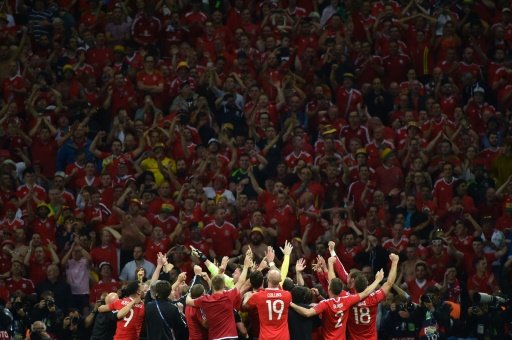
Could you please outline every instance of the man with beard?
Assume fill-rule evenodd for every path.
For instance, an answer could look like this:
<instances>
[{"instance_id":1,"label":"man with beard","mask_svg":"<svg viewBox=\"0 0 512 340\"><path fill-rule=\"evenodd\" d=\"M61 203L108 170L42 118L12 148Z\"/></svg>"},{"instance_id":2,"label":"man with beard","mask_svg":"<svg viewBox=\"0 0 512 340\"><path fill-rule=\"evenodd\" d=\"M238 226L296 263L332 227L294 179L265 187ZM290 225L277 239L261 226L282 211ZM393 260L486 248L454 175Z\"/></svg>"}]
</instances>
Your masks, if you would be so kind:
<instances>
[{"instance_id":1,"label":"man with beard","mask_svg":"<svg viewBox=\"0 0 512 340\"><path fill-rule=\"evenodd\" d=\"M252 228L249 238L249 244L244 245L243 250L242 248L242 253L246 253L248 247L252 250L253 258L258 264L265 256L265 252L268 246L264 242L264 232L262 228L256 226Z\"/></svg>"}]
</instances>

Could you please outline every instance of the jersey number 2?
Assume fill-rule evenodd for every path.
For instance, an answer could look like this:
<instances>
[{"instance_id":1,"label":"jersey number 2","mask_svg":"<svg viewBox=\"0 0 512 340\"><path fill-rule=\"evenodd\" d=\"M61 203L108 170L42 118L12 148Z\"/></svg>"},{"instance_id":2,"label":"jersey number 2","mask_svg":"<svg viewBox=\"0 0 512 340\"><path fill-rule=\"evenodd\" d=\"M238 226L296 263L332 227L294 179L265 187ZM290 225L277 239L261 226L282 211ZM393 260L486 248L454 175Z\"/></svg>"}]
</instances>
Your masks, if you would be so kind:
<instances>
[{"instance_id":1,"label":"jersey number 2","mask_svg":"<svg viewBox=\"0 0 512 340\"><path fill-rule=\"evenodd\" d=\"M278 299L279 300L266 300L267 308L268 306L269 321L273 321L273 313L277 314L277 320L281 320L282 314L284 310L284 303L283 301Z\"/></svg>"},{"instance_id":2,"label":"jersey number 2","mask_svg":"<svg viewBox=\"0 0 512 340\"><path fill-rule=\"evenodd\" d=\"M342 326L342 322L344 314L343 311L338 311L340 312L335 313L335 318L337 318L337 321L335 325L335 328L338 328Z\"/></svg>"}]
</instances>

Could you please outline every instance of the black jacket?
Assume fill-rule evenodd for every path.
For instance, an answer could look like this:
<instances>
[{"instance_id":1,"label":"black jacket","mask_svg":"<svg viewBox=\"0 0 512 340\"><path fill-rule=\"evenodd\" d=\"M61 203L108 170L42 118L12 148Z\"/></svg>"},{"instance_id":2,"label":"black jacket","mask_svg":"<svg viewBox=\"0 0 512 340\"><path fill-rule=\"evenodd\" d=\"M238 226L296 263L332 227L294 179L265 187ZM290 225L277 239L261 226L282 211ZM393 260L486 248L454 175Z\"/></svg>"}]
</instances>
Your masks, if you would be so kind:
<instances>
[{"instance_id":1,"label":"black jacket","mask_svg":"<svg viewBox=\"0 0 512 340\"><path fill-rule=\"evenodd\" d=\"M149 302L145 306L145 321L147 333L147 338L153 340L188 340L188 330L184 316L179 311L177 306L168 300L154 300Z\"/></svg>"}]
</instances>

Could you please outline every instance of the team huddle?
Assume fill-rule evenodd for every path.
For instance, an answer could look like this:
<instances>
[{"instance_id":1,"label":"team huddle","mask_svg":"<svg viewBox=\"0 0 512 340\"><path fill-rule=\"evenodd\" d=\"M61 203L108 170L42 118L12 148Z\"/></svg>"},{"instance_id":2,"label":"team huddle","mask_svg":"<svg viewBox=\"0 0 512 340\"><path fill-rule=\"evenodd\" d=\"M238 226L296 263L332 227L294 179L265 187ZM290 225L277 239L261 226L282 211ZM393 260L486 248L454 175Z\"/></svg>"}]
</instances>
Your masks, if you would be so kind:
<instances>
[{"instance_id":1,"label":"team huddle","mask_svg":"<svg viewBox=\"0 0 512 340\"><path fill-rule=\"evenodd\" d=\"M303 259L299 259L296 264L297 284L286 278L292 247L287 241L283 251L284 256L280 270L274 264L275 252L270 246L260 264L254 264L251 248L246 252L241 269L235 270L232 278L224 274L222 264L218 267L210 262L199 250L192 248L192 254L202 260L213 275L212 279L197 266L194 271L196 275L188 287L185 283L186 275L179 275L172 287L169 281L157 279L161 269L170 265L164 255L159 254L157 270L150 282L132 282L125 288L124 299L118 299L116 292L105 296L105 304L98 308L99 312L115 315L117 322L114 339L119 340L146 338L155 339L227 340L245 338L266 340L309 339L377 339L376 317L378 305L393 287L396 278L399 255L389 254L391 263L386 281L378 288L384 277L384 269L377 272L373 283L369 284L365 275L358 271L347 272L334 251L335 243L329 241L329 256L325 276L328 285L327 298L322 298L317 288L307 289L300 274L305 265ZM252 329L249 334L240 317L244 313L248 315Z\"/></svg>"}]
</instances>

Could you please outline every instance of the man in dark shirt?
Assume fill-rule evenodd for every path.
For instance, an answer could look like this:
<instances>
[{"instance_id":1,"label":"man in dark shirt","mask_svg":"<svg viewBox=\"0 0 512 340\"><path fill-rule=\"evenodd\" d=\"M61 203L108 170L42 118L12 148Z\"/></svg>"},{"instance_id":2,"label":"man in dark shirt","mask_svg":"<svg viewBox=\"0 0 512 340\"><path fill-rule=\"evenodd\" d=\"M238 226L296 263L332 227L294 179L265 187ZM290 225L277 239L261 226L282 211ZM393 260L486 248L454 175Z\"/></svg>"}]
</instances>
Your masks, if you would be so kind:
<instances>
[{"instance_id":1,"label":"man in dark shirt","mask_svg":"<svg viewBox=\"0 0 512 340\"><path fill-rule=\"evenodd\" d=\"M95 315L94 323L91 338L91 340L100 340L113 339L116 329L117 322L118 320L116 315L117 311L108 311L110 312L99 313ZM105 298L104 304L108 305L119 298L117 293L109 293Z\"/></svg>"},{"instance_id":2,"label":"man in dark shirt","mask_svg":"<svg viewBox=\"0 0 512 340\"><path fill-rule=\"evenodd\" d=\"M171 284L167 281L159 280L152 284L151 293L155 300L150 301L145 304L145 323L147 331L147 339L156 340L184 340L188 339L188 332L185 317L175 304L168 299L171 291Z\"/></svg>"},{"instance_id":3,"label":"man in dark shirt","mask_svg":"<svg viewBox=\"0 0 512 340\"><path fill-rule=\"evenodd\" d=\"M48 266L46 272L47 278L41 282L36 286L36 290L38 297L41 297L42 293L46 291L51 291L54 297L56 306L62 311L67 312L71 298L71 289L68 283L60 279L60 271L58 265L52 264Z\"/></svg>"},{"instance_id":4,"label":"man in dark shirt","mask_svg":"<svg viewBox=\"0 0 512 340\"><path fill-rule=\"evenodd\" d=\"M318 316L311 318L307 318L301 315L294 310L290 308L288 316L288 323L291 339L304 340L311 340L313 329L321 325L321 322ZM291 291L292 297L292 302L305 308L309 308L312 301L312 295L308 288L296 285Z\"/></svg>"}]
</instances>

